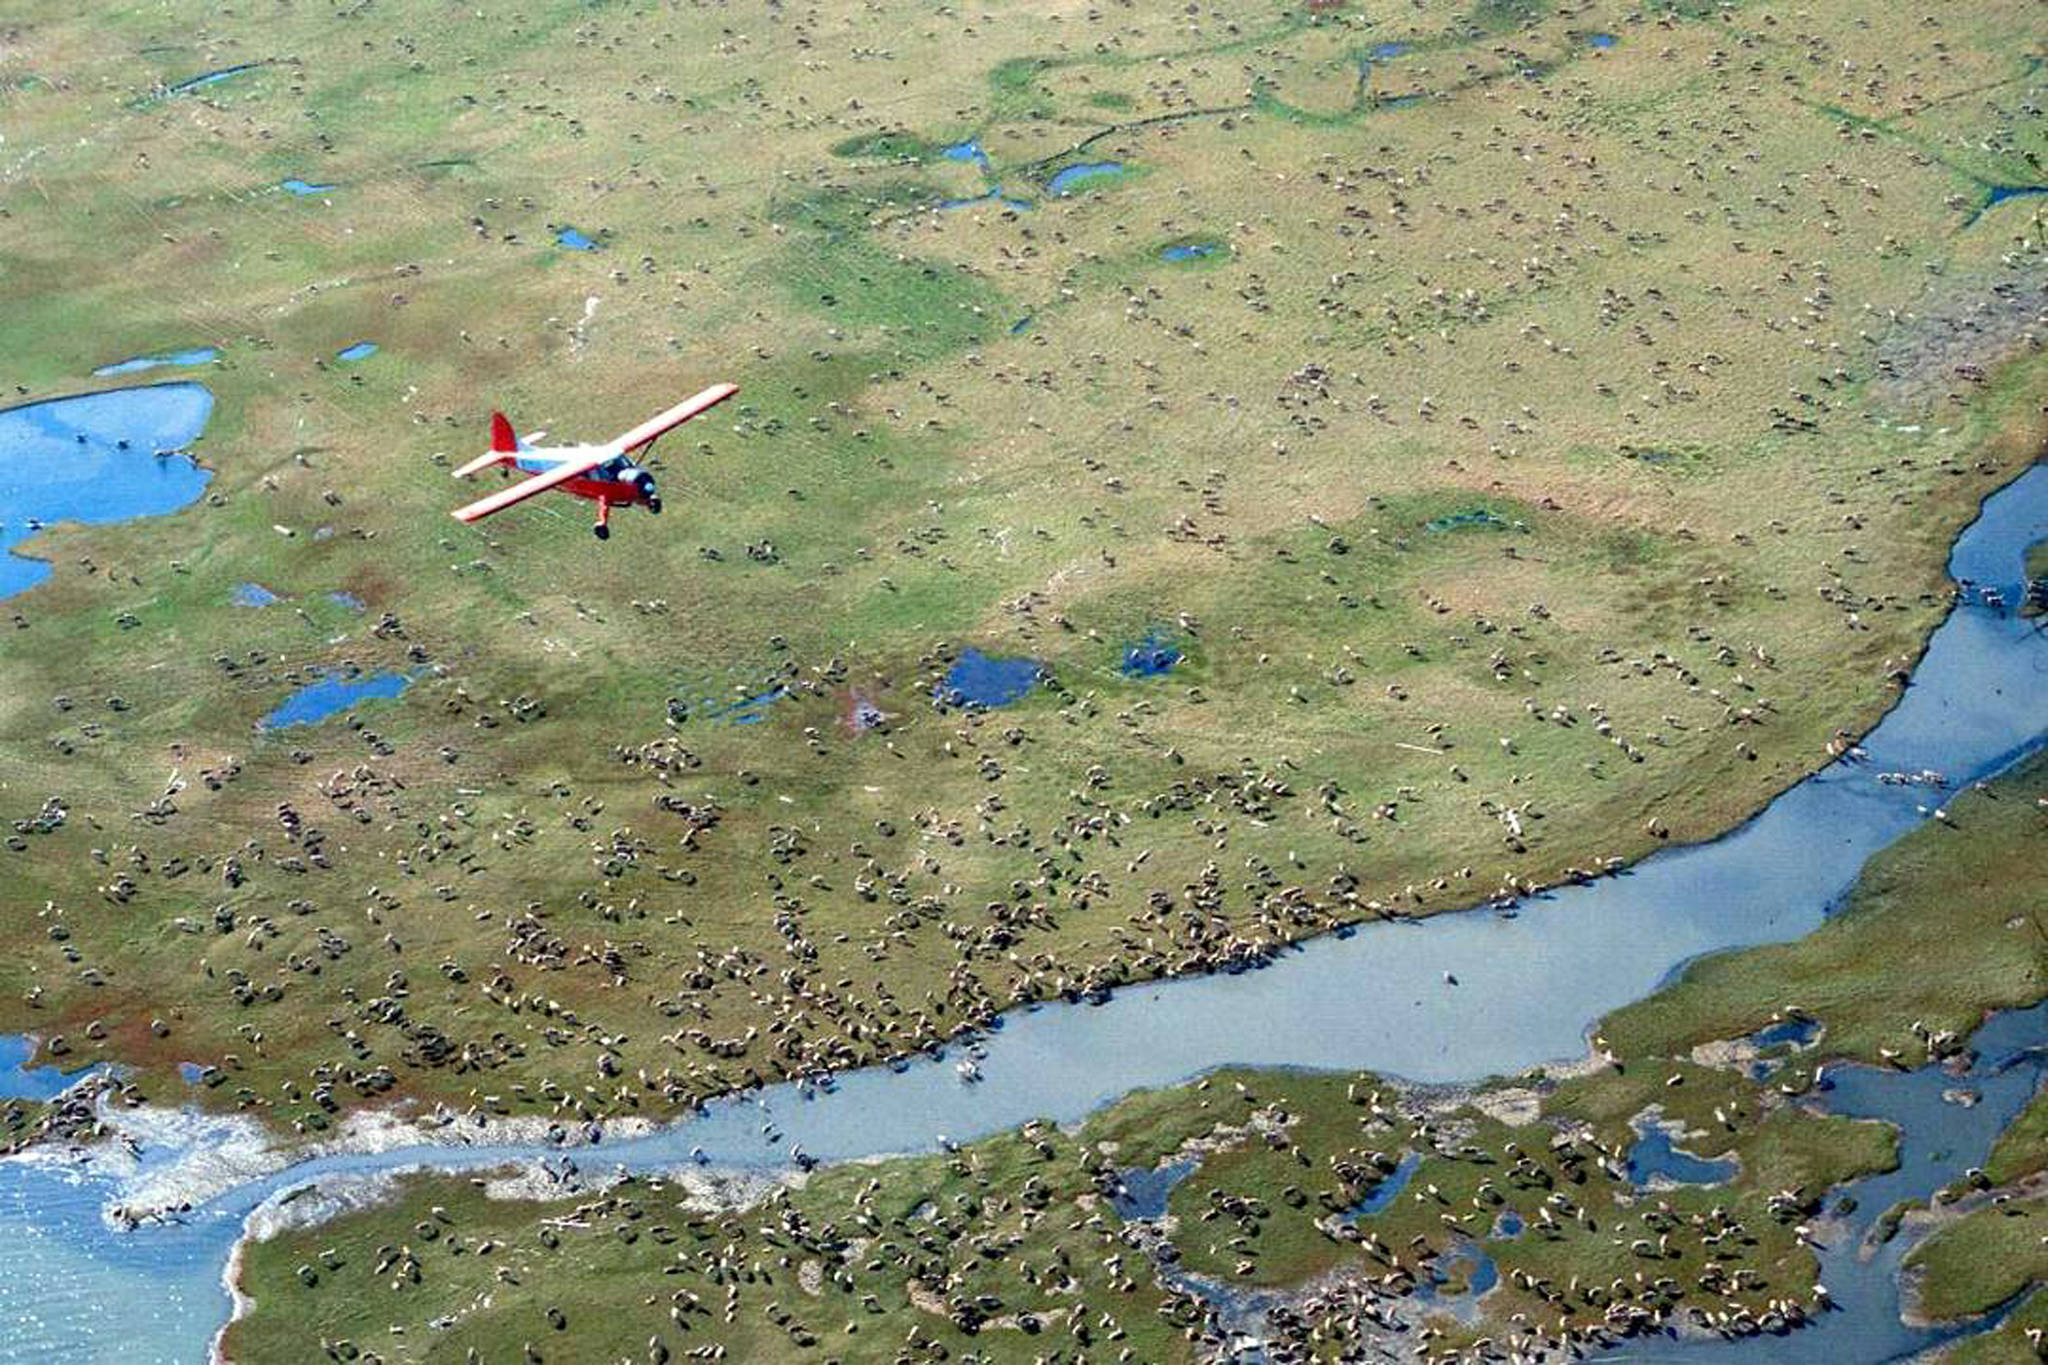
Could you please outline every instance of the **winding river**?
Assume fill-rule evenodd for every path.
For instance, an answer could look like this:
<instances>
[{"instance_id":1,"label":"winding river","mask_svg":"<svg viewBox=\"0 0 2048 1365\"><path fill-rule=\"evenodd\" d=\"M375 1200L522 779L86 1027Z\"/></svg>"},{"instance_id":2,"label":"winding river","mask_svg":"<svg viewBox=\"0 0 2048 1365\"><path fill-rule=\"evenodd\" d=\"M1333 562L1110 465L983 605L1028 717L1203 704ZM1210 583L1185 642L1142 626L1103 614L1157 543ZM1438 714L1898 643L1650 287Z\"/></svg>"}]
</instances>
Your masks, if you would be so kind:
<instances>
[{"instance_id":1,"label":"winding river","mask_svg":"<svg viewBox=\"0 0 2048 1365\"><path fill-rule=\"evenodd\" d=\"M1583 1055L1588 1022L1657 988L1675 968L1703 953L1800 936L1817 927L1872 854L1919 824L1937 793L1878 781L1879 772L1940 770L1955 786L1995 774L2048 739L2048 633L1970 594L1936 632L1902 699L1864 742L1865 756L1815 773L1720 841L1659 853L1621 875L1527 899L1511 917L1483 911L1366 927L1306 944L1266 970L1132 986L1099 1005L1055 1004L1013 1012L982 1044L981 1084L964 1085L947 1059L845 1074L828 1090L790 1084L721 1102L688 1123L577 1153L578 1162L662 1169L698 1160L726 1167L787 1169L797 1152L822 1162L924 1150L1005 1130L1033 1117L1072 1122L1133 1089L1170 1084L1228 1063L1369 1069L1422 1081L1471 1081ZM321 1179L422 1166L454 1170L537 1158L553 1148L491 1144L488 1130L470 1131L471 1147L429 1146L319 1158L237 1186L178 1224L118 1234L101 1215L125 1187L112 1175L54 1154L0 1162L0 1362L111 1361L198 1365L228 1309L220 1275L246 1214L270 1198ZM1864 1214L1982 1157L2002 1113L2023 1102L2040 1076L2038 1060L2008 1068L1977 1111L1922 1101L1919 1090L1846 1071L1831 1102L1845 1112L1879 1112L1907 1126L1908 1167L1864 1198ZM2025 546L2048 535L2048 465L2037 465L1990 500L1953 549L1950 573L2018 600ZM1870 1359L1921 1340L1897 1326L1890 1264L1877 1257L1864 1294L1846 1229L1828 1251L1831 1286L1846 1275L1824 1358ZM142 1178L222 1139L232 1125L195 1117L163 1124L162 1140L145 1144ZM2003 1015L1986 1032L2006 1052L2041 1038L2043 1011ZM1726 1347L1746 1360L1815 1359L1797 1336ZM1699 1347L1650 1343L1623 1357L1650 1361Z\"/></svg>"}]
</instances>

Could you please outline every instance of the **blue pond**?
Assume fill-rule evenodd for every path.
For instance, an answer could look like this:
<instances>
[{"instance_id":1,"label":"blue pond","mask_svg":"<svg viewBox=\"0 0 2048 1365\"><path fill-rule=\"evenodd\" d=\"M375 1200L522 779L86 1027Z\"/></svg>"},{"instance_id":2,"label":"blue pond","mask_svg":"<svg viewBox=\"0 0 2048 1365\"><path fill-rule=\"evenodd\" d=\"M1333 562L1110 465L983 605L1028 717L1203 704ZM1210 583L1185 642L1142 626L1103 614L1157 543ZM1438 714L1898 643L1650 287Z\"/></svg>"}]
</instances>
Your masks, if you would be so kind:
<instances>
[{"instance_id":1,"label":"blue pond","mask_svg":"<svg viewBox=\"0 0 2048 1365\"><path fill-rule=\"evenodd\" d=\"M1111 1206L1120 1218L1127 1222L1160 1219L1166 1212L1171 1191L1197 1168L1194 1160L1182 1160L1156 1168L1130 1168L1119 1173L1119 1187L1110 1197Z\"/></svg>"},{"instance_id":2,"label":"blue pond","mask_svg":"<svg viewBox=\"0 0 2048 1365\"><path fill-rule=\"evenodd\" d=\"M184 381L46 401L0 411L0 549L8 549L33 535L34 524L69 520L102 523L171 512L197 499L211 475L178 452L200 436L212 407L212 395L199 384ZM0 598L28 588L50 573L46 564L9 554L0 558Z\"/></svg>"},{"instance_id":3,"label":"blue pond","mask_svg":"<svg viewBox=\"0 0 2048 1365\"><path fill-rule=\"evenodd\" d=\"M698 713L708 719L721 719L733 724L758 724L764 720L769 707L778 700L790 695L788 688L779 683L763 691L736 701L721 703L713 699L706 699L705 708Z\"/></svg>"},{"instance_id":4,"label":"blue pond","mask_svg":"<svg viewBox=\"0 0 2048 1365\"><path fill-rule=\"evenodd\" d=\"M1369 58L1374 61L1384 61L1402 56L1410 50L1410 44L1398 41L1392 41L1378 44L1369 51Z\"/></svg>"},{"instance_id":5,"label":"blue pond","mask_svg":"<svg viewBox=\"0 0 2048 1365\"><path fill-rule=\"evenodd\" d=\"M244 582L237 585L233 594L233 600L236 605L247 607L262 607L279 601L278 594L260 584L252 582Z\"/></svg>"},{"instance_id":6,"label":"blue pond","mask_svg":"<svg viewBox=\"0 0 2048 1365\"><path fill-rule=\"evenodd\" d=\"M366 604L363 599L353 593L343 590L336 590L327 594L330 601L337 605L353 611L359 612L365 610Z\"/></svg>"},{"instance_id":7,"label":"blue pond","mask_svg":"<svg viewBox=\"0 0 2048 1365\"><path fill-rule=\"evenodd\" d=\"M1165 675L1183 658L1181 652L1158 634L1153 633L1124 650L1120 671L1127 677L1153 677Z\"/></svg>"},{"instance_id":8,"label":"blue pond","mask_svg":"<svg viewBox=\"0 0 2048 1365\"><path fill-rule=\"evenodd\" d=\"M579 251L597 251L600 245L594 240L572 226L565 226L556 229L555 235L557 243L566 248Z\"/></svg>"},{"instance_id":9,"label":"blue pond","mask_svg":"<svg viewBox=\"0 0 2048 1365\"><path fill-rule=\"evenodd\" d=\"M1170 262L1182 262L1199 259L1212 255L1219 249L1215 243L1177 243L1163 248L1160 253L1161 258Z\"/></svg>"},{"instance_id":10,"label":"blue pond","mask_svg":"<svg viewBox=\"0 0 2048 1365\"><path fill-rule=\"evenodd\" d=\"M405 674L386 672L347 679L330 673L317 682L301 687L262 720L261 725L268 729L315 724L362 701L396 698L413 680Z\"/></svg>"},{"instance_id":11,"label":"blue pond","mask_svg":"<svg viewBox=\"0 0 2048 1365\"><path fill-rule=\"evenodd\" d=\"M1033 320L1033 316L1027 315L1014 322L1009 328L1010 334L1015 335L1020 334L1028 328Z\"/></svg>"},{"instance_id":12,"label":"blue pond","mask_svg":"<svg viewBox=\"0 0 2048 1365\"><path fill-rule=\"evenodd\" d=\"M1082 163L1066 167L1055 174L1048 183L1047 190L1054 195L1063 195L1071 193L1074 186L1083 181L1120 174L1124 169L1123 164L1115 161Z\"/></svg>"},{"instance_id":13,"label":"blue pond","mask_svg":"<svg viewBox=\"0 0 2048 1365\"><path fill-rule=\"evenodd\" d=\"M303 197L327 193L335 189L335 185L309 182L298 178L290 178L280 183L282 188L293 195Z\"/></svg>"},{"instance_id":14,"label":"blue pond","mask_svg":"<svg viewBox=\"0 0 2048 1365\"><path fill-rule=\"evenodd\" d=\"M1421 1163L1420 1153L1410 1151L1403 1154L1393 1171L1387 1174L1371 1192L1344 1215L1344 1221L1352 1221L1359 1217L1375 1215L1388 1209L1405 1189Z\"/></svg>"},{"instance_id":15,"label":"blue pond","mask_svg":"<svg viewBox=\"0 0 2048 1365\"><path fill-rule=\"evenodd\" d=\"M1726 1160L1707 1160L1687 1154L1675 1148L1669 1133L1661 1127L1653 1127L1640 1133L1628 1156L1627 1167L1630 1180L1638 1185L1647 1185L1652 1177L1660 1176L1680 1184L1710 1185L1723 1182L1735 1175L1736 1163Z\"/></svg>"},{"instance_id":16,"label":"blue pond","mask_svg":"<svg viewBox=\"0 0 2048 1365\"><path fill-rule=\"evenodd\" d=\"M977 163L985 168L989 165L989 159L977 140L971 139L950 145L941 148L941 155L949 160Z\"/></svg>"},{"instance_id":17,"label":"blue pond","mask_svg":"<svg viewBox=\"0 0 2048 1365\"><path fill-rule=\"evenodd\" d=\"M1588 35L1586 39L1588 45L1597 49L1605 49L1614 47L1619 41L1616 35L1603 32L1596 32Z\"/></svg>"},{"instance_id":18,"label":"blue pond","mask_svg":"<svg viewBox=\"0 0 2048 1365\"><path fill-rule=\"evenodd\" d=\"M1818 1020L1791 1018L1761 1029L1750 1035L1750 1040L1756 1047L1765 1049L1784 1045L1803 1046L1812 1041L1821 1032Z\"/></svg>"},{"instance_id":19,"label":"blue pond","mask_svg":"<svg viewBox=\"0 0 2048 1365\"><path fill-rule=\"evenodd\" d=\"M254 68L258 63L244 63L198 75L169 86L170 93L176 94L213 85Z\"/></svg>"},{"instance_id":20,"label":"blue pond","mask_svg":"<svg viewBox=\"0 0 2048 1365\"><path fill-rule=\"evenodd\" d=\"M1453 1245L1453 1252L1438 1261L1429 1274L1418 1286L1419 1299L1448 1308L1461 1319L1468 1319L1477 1313L1477 1301L1498 1284L1498 1269L1492 1258L1474 1244L1459 1238ZM1446 1300L1441 1293L1442 1286L1449 1282L1453 1270L1460 1270L1465 1283L1464 1290L1453 1299Z\"/></svg>"},{"instance_id":21,"label":"blue pond","mask_svg":"<svg viewBox=\"0 0 2048 1365\"><path fill-rule=\"evenodd\" d=\"M949 669L944 683L933 692L940 701L955 705L969 704L996 707L1015 702L1029 693L1041 680L1042 668L1037 661L1026 658L996 658L969 647Z\"/></svg>"},{"instance_id":22,"label":"blue pond","mask_svg":"<svg viewBox=\"0 0 2048 1365\"><path fill-rule=\"evenodd\" d=\"M134 357L118 362L101 366L93 371L94 377L110 377L142 372L159 367L189 367L210 363L220 354L215 347L199 347L180 351Z\"/></svg>"},{"instance_id":23,"label":"blue pond","mask_svg":"<svg viewBox=\"0 0 2048 1365\"><path fill-rule=\"evenodd\" d=\"M1506 1211L1499 1216L1492 1233L1496 1238L1509 1239L1517 1237L1523 1232L1525 1225L1521 1217L1512 1211Z\"/></svg>"},{"instance_id":24,"label":"blue pond","mask_svg":"<svg viewBox=\"0 0 2048 1365\"><path fill-rule=\"evenodd\" d=\"M1987 198L1986 207L1992 207L2011 199L2048 194L2048 185L1996 185L1991 187Z\"/></svg>"},{"instance_id":25,"label":"blue pond","mask_svg":"<svg viewBox=\"0 0 2048 1365\"><path fill-rule=\"evenodd\" d=\"M0 1034L0 1099L48 1100L82 1079L93 1067L67 1074L55 1066L28 1067L26 1063L34 1048L26 1036Z\"/></svg>"},{"instance_id":26,"label":"blue pond","mask_svg":"<svg viewBox=\"0 0 2048 1365\"><path fill-rule=\"evenodd\" d=\"M1504 528L1508 523L1492 511L1482 508L1474 508L1432 519L1426 523L1426 529L1433 532L1442 532L1474 527Z\"/></svg>"},{"instance_id":27,"label":"blue pond","mask_svg":"<svg viewBox=\"0 0 2048 1365\"><path fill-rule=\"evenodd\" d=\"M367 358L377 352L379 348L377 344L369 341L362 341L350 345L337 353L337 359L350 362Z\"/></svg>"}]
</instances>

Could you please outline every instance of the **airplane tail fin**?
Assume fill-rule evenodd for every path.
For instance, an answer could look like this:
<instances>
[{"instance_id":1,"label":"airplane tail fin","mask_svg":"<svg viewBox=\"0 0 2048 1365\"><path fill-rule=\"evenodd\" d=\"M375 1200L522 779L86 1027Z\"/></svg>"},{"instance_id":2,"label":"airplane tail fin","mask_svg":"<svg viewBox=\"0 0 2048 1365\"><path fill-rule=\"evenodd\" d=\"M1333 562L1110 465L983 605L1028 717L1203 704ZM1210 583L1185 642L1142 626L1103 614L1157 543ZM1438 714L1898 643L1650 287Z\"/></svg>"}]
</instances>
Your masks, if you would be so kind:
<instances>
[{"instance_id":1,"label":"airplane tail fin","mask_svg":"<svg viewBox=\"0 0 2048 1365\"><path fill-rule=\"evenodd\" d=\"M491 436L489 450L452 472L456 478L465 478L492 466L513 463L519 447L516 435L507 418L500 412L493 411L491 419Z\"/></svg>"}]
</instances>

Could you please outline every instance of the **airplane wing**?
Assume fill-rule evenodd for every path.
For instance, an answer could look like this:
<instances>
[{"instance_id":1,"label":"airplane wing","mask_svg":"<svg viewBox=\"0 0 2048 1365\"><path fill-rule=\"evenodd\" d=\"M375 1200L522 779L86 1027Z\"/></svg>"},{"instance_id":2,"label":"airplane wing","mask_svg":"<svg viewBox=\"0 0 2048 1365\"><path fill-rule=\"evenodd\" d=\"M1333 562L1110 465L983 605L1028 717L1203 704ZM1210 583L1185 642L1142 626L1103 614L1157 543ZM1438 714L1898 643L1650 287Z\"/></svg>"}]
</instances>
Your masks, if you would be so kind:
<instances>
[{"instance_id":1,"label":"airplane wing","mask_svg":"<svg viewBox=\"0 0 2048 1365\"><path fill-rule=\"evenodd\" d=\"M451 472L454 478L464 478L500 462L504 459L504 452L488 451Z\"/></svg>"},{"instance_id":2,"label":"airplane wing","mask_svg":"<svg viewBox=\"0 0 2048 1365\"><path fill-rule=\"evenodd\" d=\"M589 472L613 457L614 448L598 447L590 454L565 461L548 470L456 510L451 514L460 521L472 522L505 509L535 495Z\"/></svg>"},{"instance_id":3,"label":"airplane wing","mask_svg":"<svg viewBox=\"0 0 2048 1365\"><path fill-rule=\"evenodd\" d=\"M628 431L612 443L620 451L630 451L646 445L673 428L739 392L737 384L723 383L708 388L679 404Z\"/></svg>"}]
</instances>

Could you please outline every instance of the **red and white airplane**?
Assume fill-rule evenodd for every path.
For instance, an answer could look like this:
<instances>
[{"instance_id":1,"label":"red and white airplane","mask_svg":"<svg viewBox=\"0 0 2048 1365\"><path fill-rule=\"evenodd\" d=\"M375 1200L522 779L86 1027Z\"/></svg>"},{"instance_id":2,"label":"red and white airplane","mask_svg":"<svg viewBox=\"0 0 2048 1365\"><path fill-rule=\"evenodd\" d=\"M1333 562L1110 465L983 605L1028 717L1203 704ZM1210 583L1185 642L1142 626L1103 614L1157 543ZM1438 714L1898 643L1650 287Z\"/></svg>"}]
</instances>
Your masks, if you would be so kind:
<instances>
[{"instance_id":1,"label":"red and white airplane","mask_svg":"<svg viewBox=\"0 0 2048 1365\"><path fill-rule=\"evenodd\" d=\"M547 490L557 489L598 503L594 534L601 540L609 537L608 519L612 507L641 505L657 515L663 506L652 474L637 462L660 436L737 393L738 386L726 382L706 389L605 444L533 448L518 438L503 413L493 412L490 450L454 471L454 477L466 477L495 465L528 473L534 476L452 512L460 521L475 522Z\"/></svg>"}]
</instances>

